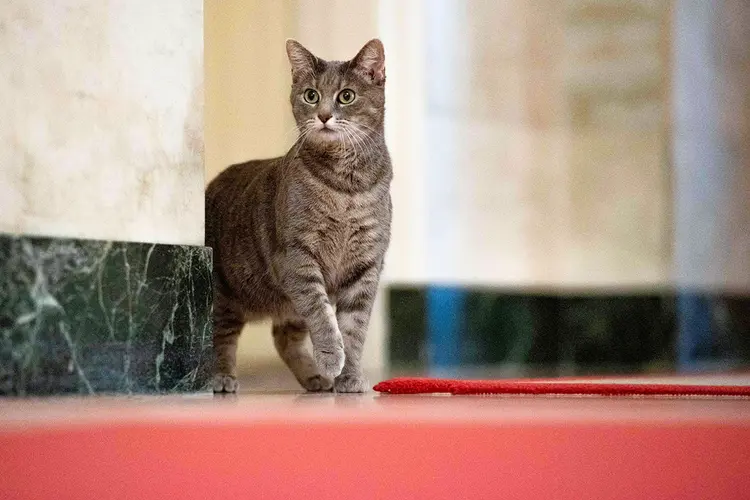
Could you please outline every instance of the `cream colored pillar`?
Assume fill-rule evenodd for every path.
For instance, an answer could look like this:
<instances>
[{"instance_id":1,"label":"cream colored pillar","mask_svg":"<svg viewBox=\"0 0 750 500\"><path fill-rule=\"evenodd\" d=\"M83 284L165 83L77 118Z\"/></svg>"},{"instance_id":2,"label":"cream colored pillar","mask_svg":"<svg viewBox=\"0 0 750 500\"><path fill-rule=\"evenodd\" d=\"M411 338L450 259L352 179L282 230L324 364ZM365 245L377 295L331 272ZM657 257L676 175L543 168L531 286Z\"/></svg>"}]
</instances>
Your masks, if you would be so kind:
<instances>
[{"instance_id":1,"label":"cream colored pillar","mask_svg":"<svg viewBox=\"0 0 750 500\"><path fill-rule=\"evenodd\" d=\"M675 125L673 149L675 164L675 253L674 280L679 287L746 294L750 285L750 137L750 30L750 5L742 0L725 0L721 2L702 2L679 0L675 7L674 36L674 107Z\"/></svg>"},{"instance_id":2,"label":"cream colored pillar","mask_svg":"<svg viewBox=\"0 0 750 500\"><path fill-rule=\"evenodd\" d=\"M35 2L31 0L3 0L0 14L0 232L102 240L202 245L204 240L203 180L203 79L202 2L194 0L103 2L92 0L71 0L64 2Z\"/></svg>"}]
</instances>

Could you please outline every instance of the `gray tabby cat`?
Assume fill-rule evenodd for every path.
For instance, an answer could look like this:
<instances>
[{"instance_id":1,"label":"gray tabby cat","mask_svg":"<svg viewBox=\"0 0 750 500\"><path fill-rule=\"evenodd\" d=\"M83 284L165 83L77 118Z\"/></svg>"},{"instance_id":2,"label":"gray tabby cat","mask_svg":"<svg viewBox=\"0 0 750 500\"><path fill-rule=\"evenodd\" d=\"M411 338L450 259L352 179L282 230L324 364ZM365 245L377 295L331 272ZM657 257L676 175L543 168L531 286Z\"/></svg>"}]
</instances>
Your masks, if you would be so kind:
<instances>
[{"instance_id":1,"label":"gray tabby cat","mask_svg":"<svg viewBox=\"0 0 750 500\"><path fill-rule=\"evenodd\" d=\"M309 391L365 392L369 388L360 363L366 333L384 259L390 238L392 168L383 133L385 69L384 48L378 39L368 42L352 60L344 62L319 59L294 40L287 41L286 47L292 70L291 103L300 138L285 156L233 165L211 182L206 191L206 244L214 249L214 344L216 356L213 389L217 392L236 392L236 348L242 326L247 322L271 316L275 348L301 385ZM312 355L304 344L308 334L313 344Z\"/></svg>"}]
</instances>

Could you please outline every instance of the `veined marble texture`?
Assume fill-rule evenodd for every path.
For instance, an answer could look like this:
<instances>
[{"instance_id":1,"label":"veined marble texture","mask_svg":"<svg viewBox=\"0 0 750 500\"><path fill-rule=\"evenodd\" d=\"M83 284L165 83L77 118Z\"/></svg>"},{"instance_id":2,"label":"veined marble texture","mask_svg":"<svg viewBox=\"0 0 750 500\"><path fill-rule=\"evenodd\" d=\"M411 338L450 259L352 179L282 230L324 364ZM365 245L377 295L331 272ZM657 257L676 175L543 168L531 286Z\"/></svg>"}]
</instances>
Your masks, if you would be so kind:
<instances>
[{"instance_id":1,"label":"veined marble texture","mask_svg":"<svg viewBox=\"0 0 750 500\"><path fill-rule=\"evenodd\" d=\"M0 232L121 241L149 241L173 244L203 245L204 232L203 99L203 0L63 0L45 3L34 0L3 0L0 9L0 180Z\"/></svg>"},{"instance_id":2,"label":"veined marble texture","mask_svg":"<svg viewBox=\"0 0 750 500\"><path fill-rule=\"evenodd\" d=\"M6 236L0 234L0 395L39 395L69 393L134 393L199 391L207 388L211 360L212 254L207 247Z\"/></svg>"}]
</instances>

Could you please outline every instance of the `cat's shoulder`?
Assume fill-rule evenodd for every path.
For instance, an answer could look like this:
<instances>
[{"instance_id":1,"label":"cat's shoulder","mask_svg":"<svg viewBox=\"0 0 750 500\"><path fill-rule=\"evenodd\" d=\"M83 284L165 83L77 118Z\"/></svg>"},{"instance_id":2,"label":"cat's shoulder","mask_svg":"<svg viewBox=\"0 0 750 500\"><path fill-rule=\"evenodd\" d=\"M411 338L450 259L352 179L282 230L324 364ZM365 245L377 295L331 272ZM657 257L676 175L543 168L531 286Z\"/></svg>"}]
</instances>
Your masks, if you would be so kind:
<instances>
[{"instance_id":1,"label":"cat's shoulder","mask_svg":"<svg viewBox=\"0 0 750 500\"><path fill-rule=\"evenodd\" d=\"M272 158L251 160L244 162L230 165L223 173L227 173L229 175L251 175L258 172L259 170L263 170L271 168L275 168L279 166L283 157L276 157Z\"/></svg>"}]
</instances>

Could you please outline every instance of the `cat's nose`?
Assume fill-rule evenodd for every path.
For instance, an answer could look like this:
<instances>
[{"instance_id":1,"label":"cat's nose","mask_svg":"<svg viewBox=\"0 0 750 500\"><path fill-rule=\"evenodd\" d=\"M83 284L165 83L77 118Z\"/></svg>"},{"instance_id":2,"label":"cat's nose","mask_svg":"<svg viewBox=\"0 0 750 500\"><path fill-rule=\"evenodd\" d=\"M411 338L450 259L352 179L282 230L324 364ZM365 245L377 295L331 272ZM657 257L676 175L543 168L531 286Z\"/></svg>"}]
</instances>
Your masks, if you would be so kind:
<instances>
[{"instance_id":1,"label":"cat's nose","mask_svg":"<svg viewBox=\"0 0 750 500\"><path fill-rule=\"evenodd\" d=\"M319 115L318 113L318 117L323 124L327 124L326 123L332 116L332 114L330 113L320 113Z\"/></svg>"}]
</instances>

